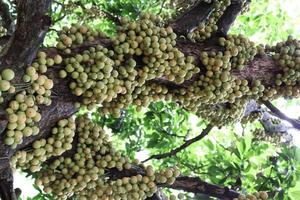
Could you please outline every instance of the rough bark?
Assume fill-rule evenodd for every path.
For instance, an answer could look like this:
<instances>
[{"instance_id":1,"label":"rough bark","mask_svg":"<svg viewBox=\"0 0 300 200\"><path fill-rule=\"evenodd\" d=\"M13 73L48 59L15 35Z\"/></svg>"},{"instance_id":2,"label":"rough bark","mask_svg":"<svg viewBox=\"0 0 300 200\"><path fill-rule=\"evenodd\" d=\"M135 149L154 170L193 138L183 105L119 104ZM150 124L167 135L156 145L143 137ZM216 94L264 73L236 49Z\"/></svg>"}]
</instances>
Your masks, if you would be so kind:
<instances>
[{"instance_id":1,"label":"rough bark","mask_svg":"<svg viewBox=\"0 0 300 200\"><path fill-rule=\"evenodd\" d=\"M178 177L174 183L175 184L173 184L169 186L163 186L170 188L178 190L182 190L193 193L197 194L198 193L204 194L209 196L214 197L225 200L232 200L233 198L237 198L239 195L239 193L230 189L226 187L222 187L202 181L200 178L194 177L188 177L182 176L184 177Z\"/></svg>"},{"instance_id":2,"label":"rough bark","mask_svg":"<svg viewBox=\"0 0 300 200\"><path fill-rule=\"evenodd\" d=\"M187 33L192 32L199 24L207 19L213 11L214 9L212 5L204 2L199 2L192 7L186 12L185 12L180 16L173 22L169 25L174 29L174 32L180 35L187 35Z\"/></svg>"},{"instance_id":3,"label":"rough bark","mask_svg":"<svg viewBox=\"0 0 300 200\"><path fill-rule=\"evenodd\" d=\"M41 44L48 29L51 24L51 19L46 14L52 0L43 0L39 1L27 0L22 1L18 1L18 13L16 30L10 39L8 43L6 48L2 51L0 67L6 67L15 66L20 69L25 65L30 64L34 57L36 52Z\"/></svg>"},{"instance_id":4,"label":"rough bark","mask_svg":"<svg viewBox=\"0 0 300 200\"><path fill-rule=\"evenodd\" d=\"M208 196L213 197L219 198L223 200L231 200L238 197L239 193L226 187L224 187L209 183L200 179L199 177L198 177L181 176L176 178L175 182L171 185L161 184L157 186L160 188L169 188L177 190L181 190L197 194L204 194ZM141 167L137 166L133 166L131 169L120 172L116 169L108 170L107 174L110 179L116 179L124 177L133 176L137 175L138 174L144 175L146 173L145 172ZM155 199L160 199L156 196L159 194L155 194L154 200Z\"/></svg>"},{"instance_id":5,"label":"rough bark","mask_svg":"<svg viewBox=\"0 0 300 200\"><path fill-rule=\"evenodd\" d=\"M5 45L5 47L0 54L0 70L7 68L13 68L17 76L15 83L21 82L20 81L25 69L23 67L31 63L39 46L42 42L51 22L50 18L46 14L51 2L50 0L43 0L39 1L31 0L26 0L22 1L18 1L17 9L18 13L16 30ZM0 134L0 158L1 162L0 169L0 191L1 199L6 200L13 200L17 199L13 186L13 179L12 172L10 167L9 160L14 150L11 149L3 143L4 136L3 131L6 129L2 126L0 129L2 131ZM1 112L1 125L6 125L7 121L3 109ZM12 22L7 21L7 25ZM6 102L2 105L6 106ZM9 97L5 100L9 99Z\"/></svg>"},{"instance_id":6,"label":"rough bark","mask_svg":"<svg viewBox=\"0 0 300 200\"><path fill-rule=\"evenodd\" d=\"M281 111L276 107L269 101L264 101L263 104L271 111L273 115L277 116L279 118L288 122L296 129L300 130L300 121L296 119L293 119L289 117Z\"/></svg>"},{"instance_id":7,"label":"rough bark","mask_svg":"<svg viewBox=\"0 0 300 200\"><path fill-rule=\"evenodd\" d=\"M248 0L235 0L237 1L232 1L230 6L226 9L224 13L220 19L217 23L218 29L218 34L225 35L226 35L229 30L231 26L234 22L235 21L237 16L239 15L243 8L243 3Z\"/></svg>"},{"instance_id":8,"label":"rough bark","mask_svg":"<svg viewBox=\"0 0 300 200\"><path fill-rule=\"evenodd\" d=\"M16 78L15 83L20 83L26 66L30 64L34 58L37 51L38 50L51 23L50 17L46 15L46 13L52 0L41 0L39 1L31 0L18 1L18 14L16 30L12 36L3 40L6 45L4 49L0 54L0 72L3 68L10 67L16 72ZM38 139L48 137L51 129L60 119L69 117L77 111L73 104L77 99L71 92L68 87L69 79L59 79L57 73L60 65L48 70L47 74L54 82L52 105L48 107L44 106L40 107L42 118L39 125L41 131L39 135L26 138L23 143L14 150L3 144L4 134L7 121L4 110L0 111L0 194L2 199L15 199L15 195L13 191L12 180L9 163L9 159L17 150L29 148L32 142ZM267 85L272 83L274 74L278 73L278 67L271 57L266 56L256 56L254 60L246 65L244 69L240 71L234 71L233 74L238 77L250 80L258 79ZM222 187L207 183L198 178L184 177L179 177L170 188L205 194L218 198L229 199L237 197L238 193ZM199 23L207 19L213 10L212 6L203 2L197 4L179 18L170 24L178 35L184 35L196 28ZM191 55L195 57L196 62L195 64L201 68L202 64L199 59L201 51L216 50L223 50L216 43L216 38L200 44L178 39L177 46L185 55ZM235 7L229 7L219 22L219 28L225 35L240 10L238 2ZM77 48L74 52L79 52L99 44L111 49L112 43L108 38L97 38L96 42L87 42ZM162 78L150 81L166 85L171 88L185 87L193 81L200 74L180 85L175 84ZM126 176L136 175L138 173L144 173L137 168L133 168L131 171L127 171ZM116 171L110 170L109 173L115 178L125 175ZM50 54L54 55L59 51L53 49L44 49ZM8 96L3 105L5 106L10 99ZM9 186L5 189L2 185ZM65 156L70 155L68 151Z\"/></svg>"},{"instance_id":9,"label":"rough bark","mask_svg":"<svg viewBox=\"0 0 300 200\"><path fill-rule=\"evenodd\" d=\"M4 169L0 170L0 198L3 200L17 200L17 198L13 185L13 175L12 170L9 165L9 161L7 160L6 166Z\"/></svg>"}]
</instances>

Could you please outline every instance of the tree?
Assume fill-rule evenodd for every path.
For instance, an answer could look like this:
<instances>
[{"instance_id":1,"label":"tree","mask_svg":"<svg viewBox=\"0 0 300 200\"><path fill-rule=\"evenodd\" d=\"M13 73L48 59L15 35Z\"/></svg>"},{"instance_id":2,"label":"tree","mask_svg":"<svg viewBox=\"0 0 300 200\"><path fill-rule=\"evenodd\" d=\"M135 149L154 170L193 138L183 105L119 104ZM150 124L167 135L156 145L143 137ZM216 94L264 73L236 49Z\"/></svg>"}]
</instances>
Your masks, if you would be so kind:
<instances>
[{"instance_id":1,"label":"tree","mask_svg":"<svg viewBox=\"0 0 300 200\"><path fill-rule=\"evenodd\" d=\"M150 159L159 159L175 155L195 142L205 137L214 128L237 122L259 110L258 105L264 104L279 117L292 123L295 128L299 129L299 121L286 116L269 102L280 97L295 98L299 96L299 83L300 49L299 42L291 37L286 41L273 46L265 45L257 46L242 35L231 35L227 33L236 18L250 4L247 0L201 1L195 2L178 17L167 22L152 14L129 13L135 20L118 17L118 12L111 6L98 13L97 8L100 4L96 1L53 2L49 0L0 2L2 25L5 31L0 40L1 50L1 78L0 85L2 104L0 151L0 194L2 199L18 199L13 186L12 168L16 167L26 170L36 178L37 184L44 185L44 190L62 198L77 195L82 198L107 199L112 195L116 198L146 199L167 199L159 188L171 188L206 195L223 199L233 199L241 196L238 191L206 182L197 177L180 176L179 170L175 167L161 169L156 171L150 166L146 167L136 161L132 161L114 149L101 127L84 114L75 120L71 117L81 109L95 110L103 115L110 113L119 118L122 110L133 104L137 106L137 110L148 106L150 102L162 100L175 102L178 106L207 120L209 123L202 133L167 153L151 156ZM58 30L57 46L46 47L42 44L51 24L60 20L78 6L90 20L99 15L105 15L117 25L117 34L111 37L99 30L78 24ZM60 5L62 12L49 12L54 4ZM260 198L267 199L267 193L259 192ZM89 3L90 9L85 8L84 3ZM271 118L264 111L264 118ZM268 130L268 124L263 124Z\"/></svg>"}]
</instances>

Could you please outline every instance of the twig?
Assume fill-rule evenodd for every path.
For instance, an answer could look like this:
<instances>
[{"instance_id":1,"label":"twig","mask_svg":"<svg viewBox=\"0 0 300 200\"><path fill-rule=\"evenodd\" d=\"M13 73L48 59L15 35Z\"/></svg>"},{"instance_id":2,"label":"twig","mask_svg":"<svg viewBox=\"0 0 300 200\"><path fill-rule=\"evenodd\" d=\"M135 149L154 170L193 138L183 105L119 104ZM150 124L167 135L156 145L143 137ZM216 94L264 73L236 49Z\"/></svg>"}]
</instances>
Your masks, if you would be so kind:
<instances>
[{"instance_id":1,"label":"twig","mask_svg":"<svg viewBox=\"0 0 300 200\"><path fill-rule=\"evenodd\" d=\"M152 159L160 159L168 157L175 155L182 150L186 148L192 144L202 139L212 130L213 126L209 124L201 133L200 135L196 136L196 137L186 141L186 142L179 147L170 151L170 152L154 155L151 156L142 162L143 163L144 163Z\"/></svg>"},{"instance_id":2,"label":"twig","mask_svg":"<svg viewBox=\"0 0 300 200\"><path fill-rule=\"evenodd\" d=\"M300 122L298 120L294 119L291 118L286 115L282 112L269 101L263 101L263 103L273 114L279 118L288 122L296 129L300 130Z\"/></svg>"}]
</instances>

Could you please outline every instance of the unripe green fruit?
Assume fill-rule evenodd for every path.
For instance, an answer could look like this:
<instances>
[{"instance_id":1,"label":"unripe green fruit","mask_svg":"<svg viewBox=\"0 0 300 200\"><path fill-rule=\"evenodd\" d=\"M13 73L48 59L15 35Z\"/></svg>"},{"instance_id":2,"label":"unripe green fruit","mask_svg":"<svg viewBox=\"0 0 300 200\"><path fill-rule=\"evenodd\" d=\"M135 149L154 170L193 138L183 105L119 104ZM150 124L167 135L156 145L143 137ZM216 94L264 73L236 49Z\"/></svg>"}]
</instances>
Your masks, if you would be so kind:
<instances>
[{"instance_id":1,"label":"unripe green fruit","mask_svg":"<svg viewBox=\"0 0 300 200\"><path fill-rule=\"evenodd\" d=\"M9 69L4 69L1 73L1 75L4 80L11 81L15 76L15 74L13 70Z\"/></svg>"},{"instance_id":2,"label":"unripe green fruit","mask_svg":"<svg viewBox=\"0 0 300 200\"><path fill-rule=\"evenodd\" d=\"M19 117L15 114L10 114L8 117L9 122L12 123L17 122L18 118Z\"/></svg>"},{"instance_id":3,"label":"unripe green fruit","mask_svg":"<svg viewBox=\"0 0 300 200\"><path fill-rule=\"evenodd\" d=\"M14 139L10 137L6 137L4 141L4 144L9 145L15 144L14 143Z\"/></svg>"},{"instance_id":4,"label":"unripe green fruit","mask_svg":"<svg viewBox=\"0 0 300 200\"><path fill-rule=\"evenodd\" d=\"M72 39L68 37L64 37L62 40L63 44L68 47L72 45Z\"/></svg>"},{"instance_id":5,"label":"unripe green fruit","mask_svg":"<svg viewBox=\"0 0 300 200\"><path fill-rule=\"evenodd\" d=\"M31 81L31 79L29 75L25 74L22 78L23 81L27 83Z\"/></svg>"},{"instance_id":6,"label":"unripe green fruit","mask_svg":"<svg viewBox=\"0 0 300 200\"><path fill-rule=\"evenodd\" d=\"M173 173L171 169L167 169L165 172L165 175L167 178L171 178L173 175Z\"/></svg>"},{"instance_id":7,"label":"unripe green fruit","mask_svg":"<svg viewBox=\"0 0 300 200\"><path fill-rule=\"evenodd\" d=\"M26 127L23 129L23 133L25 137L28 137L32 135L32 129L30 127Z\"/></svg>"},{"instance_id":8,"label":"unripe green fruit","mask_svg":"<svg viewBox=\"0 0 300 200\"><path fill-rule=\"evenodd\" d=\"M59 77L62 78L66 78L67 76L67 72L64 70L60 70L59 73Z\"/></svg>"},{"instance_id":9,"label":"unripe green fruit","mask_svg":"<svg viewBox=\"0 0 300 200\"><path fill-rule=\"evenodd\" d=\"M4 91L2 92L7 91L8 91L11 85L10 85L9 81L5 80L0 80L0 91Z\"/></svg>"},{"instance_id":10,"label":"unripe green fruit","mask_svg":"<svg viewBox=\"0 0 300 200\"><path fill-rule=\"evenodd\" d=\"M49 90L53 88L53 81L51 79L47 79L47 81L46 79L44 85L45 89Z\"/></svg>"},{"instance_id":11,"label":"unripe green fruit","mask_svg":"<svg viewBox=\"0 0 300 200\"><path fill-rule=\"evenodd\" d=\"M46 54L45 52L40 51L37 53L37 57L40 58L44 58L45 59L47 55Z\"/></svg>"},{"instance_id":12,"label":"unripe green fruit","mask_svg":"<svg viewBox=\"0 0 300 200\"><path fill-rule=\"evenodd\" d=\"M31 77L33 77L36 73L36 69L33 67L31 66L26 69L26 74Z\"/></svg>"},{"instance_id":13,"label":"unripe green fruit","mask_svg":"<svg viewBox=\"0 0 300 200\"><path fill-rule=\"evenodd\" d=\"M54 59L54 63L57 64L61 64L63 59L62 58L61 56L57 54L58 55L54 55L56 56L52 59Z\"/></svg>"},{"instance_id":14,"label":"unripe green fruit","mask_svg":"<svg viewBox=\"0 0 300 200\"><path fill-rule=\"evenodd\" d=\"M47 58L46 61L45 65L46 64L48 66L53 66L55 62L54 61L52 58Z\"/></svg>"},{"instance_id":15,"label":"unripe green fruit","mask_svg":"<svg viewBox=\"0 0 300 200\"><path fill-rule=\"evenodd\" d=\"M33 108L28 108L26 111L26 116L31 118L35 117L37 113L35 109Z\"/></svg>"}]
</instances>

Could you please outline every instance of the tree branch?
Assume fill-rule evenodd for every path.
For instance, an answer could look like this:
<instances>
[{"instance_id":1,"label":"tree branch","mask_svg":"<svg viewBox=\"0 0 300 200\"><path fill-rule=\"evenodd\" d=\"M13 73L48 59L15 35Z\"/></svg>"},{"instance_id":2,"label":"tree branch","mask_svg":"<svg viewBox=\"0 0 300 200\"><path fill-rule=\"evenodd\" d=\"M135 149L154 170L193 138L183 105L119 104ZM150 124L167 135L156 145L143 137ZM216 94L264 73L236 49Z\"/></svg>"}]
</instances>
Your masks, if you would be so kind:
<instances>
[{"instance_id":1,"label":"tree branch","mask_svg":"<svg viewBox=\"0 0 300 200\"><path fill-rule=\"evenodd\" d=\"M202 139L212 130L213 126L209 124L201 133L200 135L196 136L196 137L186 141L186 142L179 147L170 151L170 152L154 155L151 156L147 159L142 162L144 163L152 159L160 159L169 157L175 155L179 152L186 148L192 144Z\"/></svg>"},{"instance_id":2,"label":"tree branch","mask_svg":"<svg viewBox=\"0 0 300 200\"><path fill-rule=\"evenodd\" d=\"M199 2L181 15L173 22L170 25L173 29L176 34L181 35L187 35L188 33L193 31L199 24L207 19L213 11L214 10L212 4L210 4L203 2Z\"/></svg>"},{"instance_id":3,"label":"tree branch","mask_svg":"<svg viewBox=\"0 0 300 200\"><path fill-rule=\"evenodd\" d=\"M291 118L286 115L282 112L269 101L263 101L263 103L273 114L279 118L288 122L296 129L300 130L300 122L298 120L294 119Z\"/></svg>"},{"instance_id":4,"label":"tree branch","mask_svg":"<svg viewBox=\"0 0 300 200\"><path fill-rule=\"evenodd\" d=\"M204 194L213 197L219 198L223 200L231 200L234 198L238 198L239 194L239 193L226 187L221 187L217 185L211 184L201 180L200 178L196 177L191 177L181 176L183 177L178 177L175 182L171 185L166 185L163 187L179 190L183 190L187 192L191 192L197 194Z\"/></svg>"},{"instance_id":5,"label":"tree branch","mask_svg":"<svg viewBox=\"0 0 300 200\"><path fill-rule=\"evenodd\" d=\"M235 0L237 1L232 1L230 6L226 9L224 13L217 23L218 29L218 33L222 35L227 35L227 33L239 14L240 14L243 8L243 5L245 0Z\"/></svg>"},{"instance_id":6,"label":"tree branch","mask_svg":"<svg viewBox=\"0 0 300 200\"><path fill-rule=\"evenodd\" d=\"M3 49L0 55L0 66L14 66L20 68L24 66L31 63L35 56L40 44L41 44L48 29L51 24L51 19L46 14L52 0L42 0L38 1L32 0L23 0L18 2L17 9L18 13L16 29L14 33L10 39L7 46Z\"/></svg>"},{"instance_id":7,"label":"tree branch","mask_svg":"<svg viewBox=\"0 0 300 200\"><path fill-rule=\"evenodd\" d=\"M6 160L7 163L5 168L2 168L0 171L0 199L5 200L17 200L17 198L13 185L13 174L12 169L11 169L9 164L9 160Z\"/></svg>"},{"instance_id":8,"label":"tree branch","mask_svg":"<svg viewBox=\"0 0 300 200\"><path fill-rule=\"evenodd\" d=\"M182 176L178 177L177 177L175 181L172 185L168 185L164 184L158 185L159 188L168 188L178 190L182 190L186 192L189 192L197 194L202 194L213 197L219 198L223 200L231 200L238 197L239 193L226 187L223 187L209 183L206 182L197 177L193 177ZM110 169L106 174L111 180L120 179L120 178L134 176L138 174L145 175L145 170L139 166L133 165L131 169L120 171L116 169ZM161 199L164 200L164 198L158 198L160 197L164 197L159 194L156 193L153 198L147 199L157 200Z\"/></svg>"}]
</instances>

